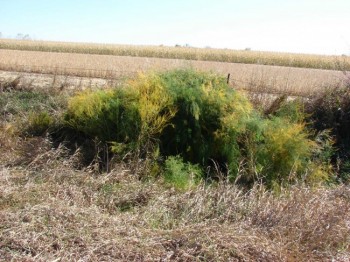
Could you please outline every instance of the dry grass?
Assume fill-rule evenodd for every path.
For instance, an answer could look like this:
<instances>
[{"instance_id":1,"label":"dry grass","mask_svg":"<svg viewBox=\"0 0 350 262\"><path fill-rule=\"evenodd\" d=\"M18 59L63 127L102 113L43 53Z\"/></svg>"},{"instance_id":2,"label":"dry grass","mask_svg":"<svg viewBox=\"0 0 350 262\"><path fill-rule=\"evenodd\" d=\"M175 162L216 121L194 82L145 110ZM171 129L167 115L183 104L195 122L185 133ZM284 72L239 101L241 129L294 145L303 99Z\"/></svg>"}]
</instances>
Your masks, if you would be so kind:
<instances>
[{"instance_id":1,"label":"dry grass","mask_svg":"<svg viewBox=\"0 0 350 262\"><path fill-rule=\"evenodd\" d=\"M113 87L117 86L124 83L125 79L109 79L95 78L72 76L66 75L48 74L32 73L22 72L4 71L0 71L0 91L11 90L41 90L45 91L52 90L66 90L72 92L77 92L86 89L101 89ZM19 82L15 89L12 84L17 78Z\"/></svg>"},{"instance_id":2,"label":"dry grass","mask_svg":"<svg viewBox=\"0 0 350 262\"><path fill-rule=\"evenodd\" d=\"M76 53L125 56L166 58L191 60L214 61L237 63L288 66L293 67L316 68L338 70L350 70L350 58L346 56L327 56L270 52L243 51L239 50L202 48L180 47L148 46L115 45L109 44L75 43L42 41L35 41L0 39L0 49L23 50L53 52Z\"/></svg>"},{"instance_id":3,"label":"dry grass","mask_svg":"<svg viewBox=\"0 0 350 262\"><path fill-rule=\"evenodd\" d=\"M273 66L201 61L194 61L175 59L168 59L103 55L54 53L12 50L0 50L1 63L0 70L40 73L57 75L106 78L113 80L119 80L127 76L134 75L138 72L143 71L158 70L166 70L177 68L191 67L197 69L207 71L214 71L224 75L230 74L230 82L233 87L241 89L251 90L259 92L286 92L293 95L308 95L322 90L327 87L341 84L345 78L344 72L339 71Z\"/></svg>"},{"instance_id":4,"label":"dry grass","mask_svg":"<svg viewBox=\"0 0 350 262\"><path fill-rule=\"evenodd\" d=\"M72 167L79 157L79 150L71 156L63 146L53 150L47 138L34 138L23 140L7 135L7 147L0 147L1 164L0 173L0 257L5 261L188 261L350 261L350 188L345 186L313 188L298 186L275 193L268 192L263 188L257 186L247 192L234 185L223 183L211 186L201 185L189 192L179 192L164 186L161 180L140 181L137 174L132 172L130 166L118 163L109 174L95 174L87 170L76 170ZM5 137L0 137L2 143Z\"/></svg>"}]
</instances>

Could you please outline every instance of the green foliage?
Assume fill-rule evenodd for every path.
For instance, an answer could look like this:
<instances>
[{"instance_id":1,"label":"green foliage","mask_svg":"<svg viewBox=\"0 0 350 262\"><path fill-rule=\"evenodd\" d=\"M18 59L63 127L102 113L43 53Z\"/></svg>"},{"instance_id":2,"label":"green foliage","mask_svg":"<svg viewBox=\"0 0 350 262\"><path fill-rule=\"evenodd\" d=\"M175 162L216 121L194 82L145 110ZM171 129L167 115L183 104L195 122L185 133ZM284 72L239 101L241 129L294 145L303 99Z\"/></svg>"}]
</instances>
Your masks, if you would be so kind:
<instances>
[{"instance_id":1,"label":"green foliage","mask_svg":"<svg viewBox=\"0 0 350 262\"><path fill-rule=\"evenodd\" d=\"M259 180L271 187L275 184L287 183L299 179L319 182L327 179L327 163L326 158L331 146L325 136L321 143L311 139L311 134L306 127L304 121L305 114L302 106L299 102L285 103L266 118L254 110L251 104L244 96L227 85L225 78L209 73L197 72L193 70L176 70L165 73L142 75L128 82L124 88L93 92L84 92L72 98L69 102L65 120L66 125L92 139L96 138L111 145L112 152L122 154L131 149L139 158L144 159L149 173L156 174L162 173L156 160L166 156L164 179L178 188L187 188L195 182L197 178L202 176L199 166L203 168L215 162L222 171L227 171L232 180L249 184ZM307 180L303 175L308 174Z\"/></svg>"},{"instance_id":2,"label":"green foliage","mask_svg":"<svg viewBox=\"0 0 350 262\"><path fill-rule=\"evenodd\" d=\"M146 151L152 150L153 143L168 125L170 125L170 119L172 119L176 113L176 108L173 103L173 99L166 89L166 86L159 75L153 74L146 75L140 74L137 79L129 82L127 88L129 95L136 96L138 113L140 118L140 130L138 140L139 149Z\"/></svg>"},{"instance_id":3,"label":"green foliage","mask_svg":"<svg viewBox=\"0 0 350 262\"><path fill-rule=\"evenodd\" d=\"M347 160L343 162L341 168L342 168L341 171L339 178L340 182L347 183L347 185L350 181L350 161L348 160Z\"/></svg>"},{"instance_id":4,"label":"green foliage","mask_svg":"<svg viewBox=\"0 0 350 262\"><path fill-rule=\"evenodd\" d=\"M2 92L0 96L0 122L5 124L7 131L12 134L16 134L22 136L40 136L51 130L50 128L55 126L57 116L63 111L67 100L65 95L54 95L47 91L42 91L14 90L10 92Z\"/></svg>"},{"instance_id":5,"label":"green foliage","mask_svg":"<svg viewBox=\"0 0 350 262\"><path fill-rule=\"evenodd\" d=\"M236 180L238 174L239 182L246 184L252 184L257 181L263 182L270 187L274 187L277 185L291 183L301 179L305 180L305 174L315 174L315 167L311 165L313 161L319 163L320 170L326 169L328 162L323 162L325 144L319 143L311 139L311 135L308 131L303 122L297 123L291 122L289 118L274 117L266 119L257 114L249 120L246 124L246 131L238 136L240 157L240 162L244 169L239 173L231 172L231 179ZM324 174L321 175L327 180Z\"/></svg>"},{"instance_id":6,"label":"green foliage","mask_svg":"<svg viewBox=\"0 0 350 262\"><path fill-rule=\"evenodd\" d=\"M315 139L314 139L318 146L314 152L313 154L313 158L318 161L325 163L330 164L332 157L336 152L336 150L334 146L335 142L332 136L330 128L325 130L323 130L316 133Z\"/></svg>"},{"instance_id":7,"label":"green foliage","mask_svg":"<svg viewBox=\"0 0 350 262\"><path fill-rule=\"evenodd\" d=\"M181 154L185 161L206 165L210 159L226 158L223 160L229 160L228 156L233 154L229 151L237 147L236 142L225 144L221 142L226 140L235 141L234 136L244 128L244 123L252 110L250 103L227 85L224 78L208 73L202 73L191 70L177 70L162 74L161 76L177 110L176 114L170 121L171 124L162 132L161 139L161 153L167 155L174 155ZM226 152L221 152L225 149Z\"/></svg>"},{"instance_id":8,"label":"green foliage","mask_svg":"<svg viewBox=\"0 0 350 262\"><path fill-rule=\"evenodd\" d=\"M165 162L165 169L164 176L165 182L173 186L179 190L185 190L190 188L197 184L203 176L203 172L199 166L200 165L194 165L190 163L185 163L180 156L169 156Z\"/></svg>"}]
</instances>

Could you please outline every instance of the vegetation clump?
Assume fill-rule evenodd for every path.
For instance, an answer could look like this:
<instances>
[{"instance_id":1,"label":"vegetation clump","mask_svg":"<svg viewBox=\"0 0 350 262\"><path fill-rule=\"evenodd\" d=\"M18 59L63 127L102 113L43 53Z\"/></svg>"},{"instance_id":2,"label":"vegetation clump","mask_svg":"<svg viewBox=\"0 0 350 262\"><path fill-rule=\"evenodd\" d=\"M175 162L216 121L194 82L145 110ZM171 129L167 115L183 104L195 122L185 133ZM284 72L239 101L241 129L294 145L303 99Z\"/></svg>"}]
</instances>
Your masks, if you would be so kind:
<instances>
[{"instance_id":1,"label":"vegetation clump","mask_svg":"<svg viewBox=\"0 0 350 262\"><path fill-rule=\"evenodd\" d=\"M314 181L328 180L328 176L318 169L316 173L311 169L315 151L321 146L311 139L310 133L305 126L302 114L295 119L284 116L265 117L254 109L252 105L245 96L229 87L224 78L214 74L187 70L176 70L163 73L144 75L130 81L125 87L111 90L81 93L70 99L65 117L65 125L91 139L97 139L109 145L112 153L120 154L131 151L142 159L156 156L161 159L169 157L167 164L175 156L180 156L184 162L201 166L203 171L206 166L214 165L222 172L226 173L230 180L248 184L260 181L270 186L275 183L279 184L299 180L304 173L317 174L319 178ZM202 172L203 178L216 179L213 172Z\"/></svg>"}]
</instances>

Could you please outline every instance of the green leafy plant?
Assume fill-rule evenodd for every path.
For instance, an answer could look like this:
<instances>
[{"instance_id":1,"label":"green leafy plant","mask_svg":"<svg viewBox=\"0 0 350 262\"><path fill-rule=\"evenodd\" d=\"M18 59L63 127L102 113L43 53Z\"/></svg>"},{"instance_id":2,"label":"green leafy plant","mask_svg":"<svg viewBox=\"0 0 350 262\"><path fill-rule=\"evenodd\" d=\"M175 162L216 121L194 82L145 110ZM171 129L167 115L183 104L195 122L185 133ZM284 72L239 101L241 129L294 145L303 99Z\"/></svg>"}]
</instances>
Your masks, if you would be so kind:
<instances>
[{"instance_id":1,"label":"green leafy plant","mask_svg":"<svg viewBox=\"0 0 350 262\"><path fill-rule=\"evenodd\" d=\"M236 151L236 142L233 142L236 134L244 130L244 123L252 111L252 107L248 100L232 89L227 86L225 78L213 74L207 73L197 72L193 70L175 70L161 75L162 78L172 98L177 111L174 117L170 119L170 124L165 128L160 137L162 154L167 155L174 155L181 154L185 161L196 163L203 165L208 165L211 159L229 161L230 150ZM228 144L224 143L230 140Z\"/></svg>"},{"instance_id":2,"label":"green leafy plant","mask_svg":"<svg viewBox=\"0 0 350 262\"><path fill-rule=\"evenodd\" d=\"M147 74L149 75L140 74L136 79L129 82L126 88L128 96L136 96L137 109L140 119L140 127L138 139L137 141L138 149L145 152L152 150L157 150L158 139L160 135L167 126L171 124L170 120L173 118L177 110L173 103L173 99L166 89L166 86L160 76L156 74Z\"/></svg>"},{"instance_id":3,"label":"green leafy plant","mask_svg":"<svg viewBox=\"0 0 350 262\"><path fill-rule=\"evenodd\" d=\"M280 107L275 111L273 115L280 118L288 119L290 122L295 123L301 123L305 122L309 115L305 110L303 101L301 100L295 99L297 100L290 101L286 101L280 105Z\"/></svg>"},{"instance_id":4,"label":"green leafy plant","mask_svg":"<svg viewBox=\"0 0 350 262\"><path fill-rule=\"evenodd\" d=\"M185 163L180 156L170 156L165 160L165 165L164 178L165 182L173 186L177 189L181 190L185 190L190 188L196 185L201 179L203 175L203 172L199 166L200 165L194 165L190 163Z\"/></svg>"}]
</instances>

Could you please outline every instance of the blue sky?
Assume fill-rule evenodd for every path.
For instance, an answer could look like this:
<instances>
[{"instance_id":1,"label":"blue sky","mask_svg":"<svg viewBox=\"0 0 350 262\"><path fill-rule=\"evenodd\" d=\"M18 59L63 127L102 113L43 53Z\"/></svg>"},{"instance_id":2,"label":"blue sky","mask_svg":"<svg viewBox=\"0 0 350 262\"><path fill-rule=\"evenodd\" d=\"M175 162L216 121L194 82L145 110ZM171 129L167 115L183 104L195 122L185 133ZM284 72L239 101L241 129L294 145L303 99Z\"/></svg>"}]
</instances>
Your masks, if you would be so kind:
<instances>
[{"instance_id":1,"label":"blue sky","mask_svg":"<svg viewBox=\"0 0 350 262\"><path fill-rule=\"evenodd\" d=\"M204 47L240 49L249 48L256 50L327 54L345 54L350 55L350 0L295 0L291 1L281 0L247 0L243 1L229 0L208 1L204 0L179 0L175 1L157 0L132 0L128 1L110 0L62 0L58 1L42 0L0 0L0 31L3 37L15 37L18 33L29 34L33 39L44 40L88 42L127 44L162 45L173 46L177 44Z\"/></svg>"}]
</instances>

